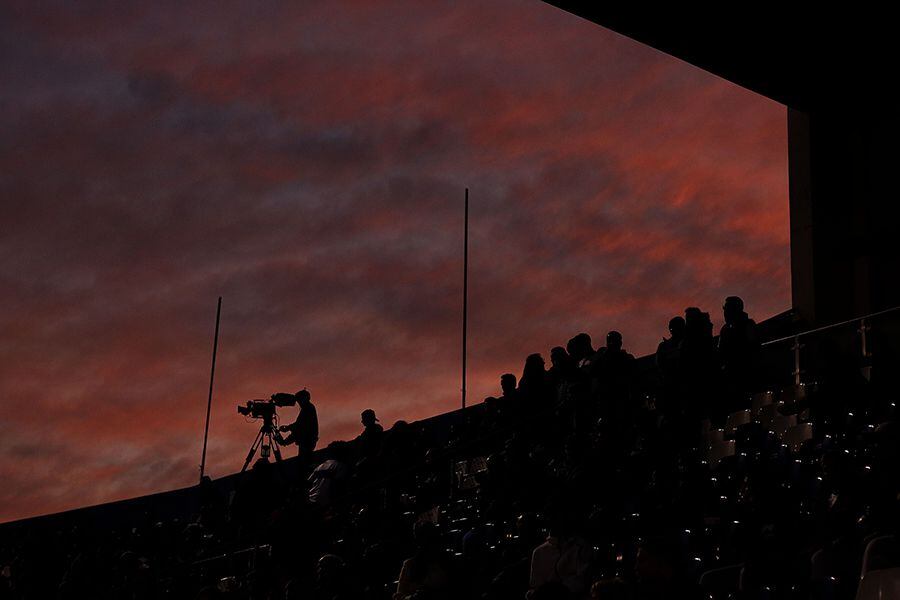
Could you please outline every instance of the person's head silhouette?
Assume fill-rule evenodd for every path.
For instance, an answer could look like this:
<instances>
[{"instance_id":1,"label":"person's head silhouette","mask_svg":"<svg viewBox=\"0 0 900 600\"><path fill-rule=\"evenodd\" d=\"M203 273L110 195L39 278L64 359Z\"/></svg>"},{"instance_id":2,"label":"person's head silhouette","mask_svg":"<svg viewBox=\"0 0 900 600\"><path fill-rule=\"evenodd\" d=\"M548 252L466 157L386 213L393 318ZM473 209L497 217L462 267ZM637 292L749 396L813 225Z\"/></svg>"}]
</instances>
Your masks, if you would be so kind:
<instances>
[{"instance_id":1,"label":"person's head silhouette","mask_svg":"<svg viewBox=\"0 0 900 600\"><path fill-rule=\"evenodd\" d=\"M744 304L742 298L735 296L730 296L725 299L723 306L723 315L726 323L733 323L741 319L744 314Z\"/></svg>"},{"instance_id":2,"label":"person's head silhouette","mask_svg":"<svg viewBox=\"0 0 900 600\"><path fill-rule=\"evenodd\" d=\"M682 338L684 333L685 325L685 319L679 316L671 318L668 325L668 330L673 340L678 340Z\"/></svg>"},{"instance_id":3,"label":"person's head silhouette","mask_svg":"<svg viewBox=\"0 0 900 600\"><path fill-rule=\"evenodd\" d=\"M590 335L586 333L579 333L568 341L566 349L569 355L577 362L592 355L594 352Z\"/></svg>"},{"instance_id":4,"label":"person's head silhouette","mask_svg":"<svg viewBox=\"0 0 900 600\"><path fill-rule=\"evenodd\" d=\"M526 359L523 377L526 375L533 375L540 374L544 372L545 363L543 357L538 353L532 353Z\"/></svg>"},{"instance_id":5,"label":"person's head silhouette","mask_svg":"<svg viewBox=\"0 0 900 600\"><path fill-rule=\"evenodd\" d=\"M365 427L369 427L375 425L378 420L376 416L375 411L371 409L367 409L361 412L361 422Z\"/></svg>"},{"instance_id":6,"label":"person's head silhouette","mask_svg":"<svg viewBox=\"0 0 900 600\"><path fill-rule=\"evenodd\" d=\"M516 390L517 380L515 375L510 373L506 373L501 376L500 381L501 389L505 397L511 394Z\"/></svg>"},{"instance_id":7,"label":"person's head silhouette","mask_svg":"<svg viewBox=\"0 0 900 600\"><path fill-rule=\"evenodd\" d=\"M311 402L311 393L304 388L296 393L295 398L296 396L299 406L308 406Z\"/></svg>"},{"instance_id":8,"label":"person's head silhouette","mask_svg":"<svg viewBox=\"0 0 900 600\"><path fill-rule=\"evenodd\" d=\"M551 362L553 366L558 369L563 368L566 364L569 358L569 356L565 349L559 346L558 346L551 349L550 356Z\"/></svg>"},{"instance_id":9,"label":"person's head silhouette","mask_svg":"<svg viewBox=\"0 0 900 600\"><path fill-rule=\"evenodd\" d=\"M623 345L623 341L622 334L617 331L609 331L606 337L606 341L607 351L616 352L620 351Z\"/></svg>"}]
</instances>

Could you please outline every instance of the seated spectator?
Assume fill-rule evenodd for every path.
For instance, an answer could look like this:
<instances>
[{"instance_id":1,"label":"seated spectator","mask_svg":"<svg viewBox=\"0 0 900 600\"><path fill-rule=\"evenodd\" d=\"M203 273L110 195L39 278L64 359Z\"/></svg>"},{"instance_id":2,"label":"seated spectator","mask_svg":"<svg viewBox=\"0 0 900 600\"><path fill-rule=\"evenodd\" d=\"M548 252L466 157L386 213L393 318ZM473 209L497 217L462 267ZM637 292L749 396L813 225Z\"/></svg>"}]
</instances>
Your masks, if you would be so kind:
<instances>
[{"instance_id":1,"label":"seated spectator","mask_svg":"<svg viewBox=\"0 0 900 600\"><path fill-rule=\"evenodd\" d=\"M416 433L407 421L397 420L391 428L384 433L381 446L381 457L385 462L384 467L389 471L407 463L417 455L417 448Z\"/></svg>"},{"instance_id":2,"label":"seated spectator","mask_svg":"<svg viewBox=\"0 0 900 600\"><path fill-rule=\"evenodd\" d=\"M594 582L591 587L591 600L630 600L633 596L629 587L623 579L616 577L617 578L602 579Z\"/></svg>"},{"instance_id":3,"label":"seated spectator","mask_svg":"<svg viewBox=\"0 0 900 600\"><path fill-rule=\"evenodd\" d=\"M561 582L555 581L551 581L541 585L527 596L531 600L568 600L574 597L565 586Z\"/></svg>"},{"instance_id":4,"label":"seated spectator","mask_svg":"<svg viewBox=\"0 0 900 600\"><path fill-rule=\"evenodd\" d=\"M694 591L694 586L685 580L686 571L677 541L665 535L656 535L644 540L639 547L635 563L635 572L637 587L637 600L650 600L674 598L693 598L699 596Z\"/></svg>"},{"instance_id":5,"label":"seated spectator","mask_svg":"<svg viewBox=\"0 0 900 600\"><path fill-rule=\"evenodd\" d=\"M333 442L326 450L328 458L314 468L308 479L310 485L309 492L309 500L314 506L329 507L339 495L350 472L346 462L346 442Z\"/></svg>"},{"instance_id":6,"label":"seated spectator","mask_svg":"<svg viewBox=\"0 0 900 600\"><path fill-rule=\"evenodd\" d=\"M551 527L546 541L537 547L532 554L530 578L529 583L531 590L530 598L537 598L536 592L545 585L556 583L561 584L576 597L584 595L587 589L587 577L592 558L592 548L584 539L574 533L571 523L572 514L560 511Z\"/></svg>"},{"instance_id":7,"label":"seated spectator","mask_svg":"<svg viewBox=\"0 0 900 600\"><path fill-rule=\"evenodd\" d=\"M363 431L354 441L355 446L361 457L371 457L375 456L380 452L383 433L383 427L379 424L374 410L370 409L366 409L361 414L361 422L364 427Z\"/></svg>"},{"instance_id":8,"label":"seated spectator","mask_svg":"<svg viewBox=\"0 0 900 600\"><path fill-rule=\"evenodd\" d=\"M405 600L422 597L450 600L455 597L454 589L459 582L454 581L452 562L441 547L439 534L434 525L428 522L419 522L415 528L415 538L417 549L414 556L403 561L398 581L394 600Z\"/></svg>"},{"instance_id":9,"label":"seated spectator","mask_svg":"<svg viewBox=\"0 0 900 600\"><path fill-rule=\"evenodd\" d=\"M325 554L318 561L316 565L316 578L315 591L313 597L317 600L349 600L356 597L352 592L353 578L348 577L347 567L343 559L333 554Z\"/></svg>"}]
</instances>

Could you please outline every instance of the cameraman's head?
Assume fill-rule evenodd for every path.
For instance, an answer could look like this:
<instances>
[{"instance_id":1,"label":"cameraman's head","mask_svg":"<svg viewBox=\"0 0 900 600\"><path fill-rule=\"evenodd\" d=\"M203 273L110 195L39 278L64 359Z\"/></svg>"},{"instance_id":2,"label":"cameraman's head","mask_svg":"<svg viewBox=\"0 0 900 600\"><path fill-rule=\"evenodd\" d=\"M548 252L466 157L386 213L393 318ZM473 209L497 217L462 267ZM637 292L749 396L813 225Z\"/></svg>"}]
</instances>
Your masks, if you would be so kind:
<instances>
[{"instance_id":1,"label":"cameraman's head","mask_svg":"<svg viewBox=\"0 0 900 600\"><path fill-rule=\"evenodd\" d=\"M311 396L309 392L305 389L298 391L295 395L299 405L303 407L307 406L311 404Z\"/></svg>"}]
</instances>

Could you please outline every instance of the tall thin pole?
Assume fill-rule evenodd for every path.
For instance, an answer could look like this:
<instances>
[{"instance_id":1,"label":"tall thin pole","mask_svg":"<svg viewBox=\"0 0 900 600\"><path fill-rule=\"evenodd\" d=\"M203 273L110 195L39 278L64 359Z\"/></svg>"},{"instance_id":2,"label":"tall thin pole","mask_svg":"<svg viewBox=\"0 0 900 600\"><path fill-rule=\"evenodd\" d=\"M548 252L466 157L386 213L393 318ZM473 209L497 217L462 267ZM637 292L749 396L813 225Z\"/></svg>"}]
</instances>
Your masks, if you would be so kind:
<instances>
[{"instance_id":1,"label":"tall thin pole","mask_svg":"<svg viewBox=\"0 0 900 600\"><path fill-rule=\"evenodd\" d=\"M466 187L465 192L464 242L464 270L463 293L463 311L462 334L462 409L466 408L466 376L467 354L467 305L468 255L468 219L469 191Z\"/></svg>"},{"instance_id":2,"label":"tall thin pole","mask_svg":"<svg viewBox=\"0 0 900 600\"><path fill-rule=\"evenodd\" d=\"M207 446L211 406L217 349L218 336L222 301L222 296L218 297L215 329L211 371L208 398L208 403L206 417L202 455L200 469L200 481L202 482L205 472L205 461Z\"/></svg>"}]
</instances>

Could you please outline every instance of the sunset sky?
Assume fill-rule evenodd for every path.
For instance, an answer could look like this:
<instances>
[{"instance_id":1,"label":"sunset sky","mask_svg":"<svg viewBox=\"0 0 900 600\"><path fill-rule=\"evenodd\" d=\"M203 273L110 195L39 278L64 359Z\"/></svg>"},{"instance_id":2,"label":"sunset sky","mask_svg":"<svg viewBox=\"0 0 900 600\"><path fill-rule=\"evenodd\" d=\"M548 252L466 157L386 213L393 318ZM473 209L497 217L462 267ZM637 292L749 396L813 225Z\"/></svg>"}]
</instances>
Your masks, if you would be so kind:
<instances>
[{"instance_id":1,"label":"sunset sky","mask_svg":"<svg viewBox=\"0 0 900 600\"><path fill-rule=\"evenodd\" d=\"M385 426L454 409L459 402L463 192L470 187L469 397L474 402L497 392L500 373L521 373L524 358L587 330L598 343L611 327L623 332L627 349L638 356L655 350L670 317L695 304L711 312L718 326L724 296L740 294L757 321L787 309L790 301L785 107L539 1L277 2L22 2L0 6L0 317L0 521L190 485L198 476L217 296L224 298L207 467L214 478L238 470L258 427L236 415L238 402L307 387L320 414L321 443L357 435L360 410L374 407Z\"/></svg>"}]
</instances>

